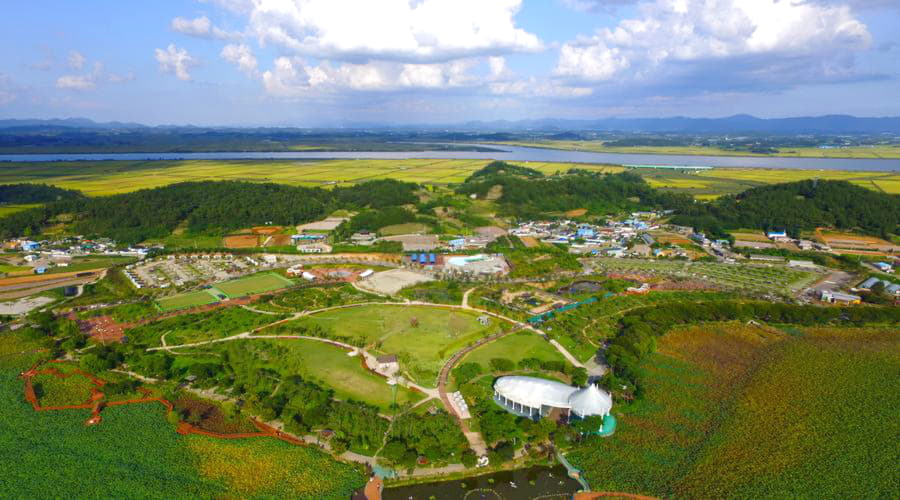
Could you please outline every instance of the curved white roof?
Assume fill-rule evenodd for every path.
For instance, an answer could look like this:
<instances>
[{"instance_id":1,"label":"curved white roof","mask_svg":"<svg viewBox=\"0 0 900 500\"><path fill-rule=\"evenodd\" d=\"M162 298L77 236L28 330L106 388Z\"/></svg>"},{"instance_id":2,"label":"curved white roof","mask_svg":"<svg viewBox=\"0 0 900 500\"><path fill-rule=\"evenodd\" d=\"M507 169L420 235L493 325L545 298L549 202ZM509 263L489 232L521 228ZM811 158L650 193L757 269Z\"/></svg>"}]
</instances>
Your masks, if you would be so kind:
<instances>
[{"instance_id":1,"label":"curved white roof","mask_svg":"<svg viewBox=\"0 0 900 500\"><path fill-rule=\"evenodd\" d=\"M568 385L558 382L538 378L522 376L505 376L497 379L493 387L501 396L526 406L534 408L539 408L543 405L561 408L569 408L569 397L577 389Z\"/></svg>"},{"instance_id":2,"label":"curved white roof","mask_svg":"<svg viewBox=\"0 0 900 500\"><path fill-rule=\"evenodd\" d=\"M581 417L597 415L607 415L611 409L612 405L612 400L609 394L601 390L591 383L585 388L575 391L569 398L569 402L572 412Z\"/></svg>"}]
</instances>

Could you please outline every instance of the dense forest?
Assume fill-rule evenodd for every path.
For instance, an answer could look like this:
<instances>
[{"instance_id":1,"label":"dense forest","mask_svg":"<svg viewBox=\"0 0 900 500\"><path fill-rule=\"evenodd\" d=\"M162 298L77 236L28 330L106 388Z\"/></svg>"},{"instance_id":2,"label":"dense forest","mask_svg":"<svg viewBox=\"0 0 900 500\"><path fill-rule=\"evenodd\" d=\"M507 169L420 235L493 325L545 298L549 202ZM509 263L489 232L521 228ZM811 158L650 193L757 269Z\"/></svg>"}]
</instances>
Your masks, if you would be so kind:
<instances>
[{"instance_id":1,"label":"dense forest","mask_svg":"<svg viewBox=\"0 0 900 500\"><path fill-rule=\"evenodd\" d=\"M53 186L42 184L6 184L0 186L0 203L7 204L27 204L42 203L61 200L70 199L82 198L84 195L78 191L65 189Z\"/></svg>"},{"instance_id":2,"label":"dense forest","mask_svg":"<svg viewBox=\"0 0 900 500\"><path fill-rule=\"evenodd\" d=\"M565 174L546 177L529 176L523 179L521 172L503 174L498 166L493 171L482 176L477 172L458 188L458 192L468 195L474 194L483 198L492 190L502 190L498 201L506 214L526 218L534 218L549 212L560 212L584 207L595 213L612 213L624 210L647 208L662 208L679 209L689 207L694 202L690 196L659 191L649 186L639 175L627 172L615 174L603 174L574 169Z\"/></svg>"},{"instance_id":3,"label":"dense forest","mask_svg":"<svg viewBox=\"0 0 900 500\"><path fill-rule=\"evenodd\" d=\"M725 229L742 228L773 229L786 229L790 235L797 237L800 231L823 227L859 230L866 233L885 237L897 232L897 227L900 222L900 196L875 192L843 181L821 180L806 180L796 182L756 187L733 196L725 196L711 203L690 205L682 208L674 219L674 223L693 227L717 236L721 236Z\"/></svg>"},{"instance_id":4,"label":"dense forest","mask_svg":"<svg viewBox=\"0 0 900 500\"><path fill-rule=\"evenodd\" d=\"M415 202L417 185L393 180L376 180L348 187L341 187L330 190L265 183L232 182L189 182L105 197L62 200L0 218L0 237L38 234L43 227L61 218L71 219L73 232L90 236L97 235L109 237L124 243L136 243L151 238L165 237L183 222L194 233L212 232L219 233L260 224L295 225L320 218L339 208L361 209L370 207L376 209Z\"/></svg>"}]
</instances>

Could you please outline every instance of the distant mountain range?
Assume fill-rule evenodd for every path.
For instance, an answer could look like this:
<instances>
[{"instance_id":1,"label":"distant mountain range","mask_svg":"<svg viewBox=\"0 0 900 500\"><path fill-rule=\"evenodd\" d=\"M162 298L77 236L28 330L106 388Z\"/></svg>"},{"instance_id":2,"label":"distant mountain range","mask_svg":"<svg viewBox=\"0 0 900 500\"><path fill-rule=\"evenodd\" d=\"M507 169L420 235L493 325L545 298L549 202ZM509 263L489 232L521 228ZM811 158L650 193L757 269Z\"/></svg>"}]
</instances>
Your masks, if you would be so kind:
<instances>
[{"instance_id":1,"label":"distant mountain range","mask_svg":"<svg viewBox=\"0 0 900 500\"><path fill-rule=\"evenodd\" d=\"M846 115L827 115L823 116L764 119L748 115L736 115L722 118L698 118L680 117L658 118L612 118L591 120L545 119L510 121L473 121L455 124L391 125L371 123L348 124L340 127L345 133L348 129L389 130L447 130L488 132L493 131L558 131L564 134L568 131L624 132L629 133L727 134L757 133L770 134L810 134L843 135L868 134L900 134L900 117L858 117ZM0 119L0 129L14 129L18 131L38 131L42 129L121 130L150 129L230 130L237 131L241 127L205 127L168 125L151 127L137 123L111 122L98 122L85 118L69 118L65 119ZM312 129L308 127L279 126L271 129ZM242 130L260 130L260 127L247 127ZM314 127L318 130L327 130L327 127Z\"/></svg>"}]
</instances>

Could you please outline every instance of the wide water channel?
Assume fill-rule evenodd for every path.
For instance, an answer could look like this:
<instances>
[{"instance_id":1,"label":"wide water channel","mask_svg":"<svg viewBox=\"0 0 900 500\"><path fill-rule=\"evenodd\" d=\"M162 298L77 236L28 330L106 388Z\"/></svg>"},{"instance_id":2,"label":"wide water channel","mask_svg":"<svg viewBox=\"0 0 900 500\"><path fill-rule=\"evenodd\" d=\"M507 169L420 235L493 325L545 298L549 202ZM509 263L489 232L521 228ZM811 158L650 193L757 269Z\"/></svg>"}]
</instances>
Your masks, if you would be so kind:
<instances>
[{"instance_id":1,"label":"wide water channel","mask_svg":"<svg viewBox=\"0 0 900 500\"><path fill-rule=\"evenodd\" d=\"M567 151L515 146L494 146L498 151L424 151L402 152L226 152L196 153L103 153L69 154L0 154L0 161L31 162L123 160L145 161L160 160L230 160L267 159L290 160L319 159L487 159L518 161L678 166L729 167L750 167L759 168L872 171L900 171L900 159L848 159L710 156L602 153L577 151Z\"/></svg>"},{"instance_id":2,"label":"wide water channel","mask_svg":"<svg viewBox=\"0 0 900 500\"><path fill-rule=\"evenodd\" d=\"M581 488L579 483L567 476L566 468L560 466L552 467L536 466L531 468L500 472L458 480L444 481L385 489L382 496L386 500L426 500L433 498L440 500L491 500L498 499L559 500L568 499Z\"/></svg>"}]
</instances>

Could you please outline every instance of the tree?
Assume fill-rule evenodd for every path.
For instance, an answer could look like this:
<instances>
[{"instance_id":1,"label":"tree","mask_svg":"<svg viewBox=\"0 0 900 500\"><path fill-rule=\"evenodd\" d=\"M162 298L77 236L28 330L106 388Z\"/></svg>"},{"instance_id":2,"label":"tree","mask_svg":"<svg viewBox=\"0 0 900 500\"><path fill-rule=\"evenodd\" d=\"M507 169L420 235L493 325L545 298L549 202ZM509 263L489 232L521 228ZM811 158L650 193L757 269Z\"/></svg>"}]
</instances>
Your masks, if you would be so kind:
<instances>
[{"instance_id":1,"label":"tree","mask_svg":"<svg viewBox=\"0 0 900 500\"><path fill-rule=\"evenodd\" d=\"M482 369L479 363L468 362L467 363L463 363L454 368L452 374L458 385L462 385L467 383L482 373Z\"/></svg>"},{"instance_id":2,"label":"tree","mask_svg":"<svg viewBox=\"0 0 900 500\"><path fill-rule=\"evenodd\" d=\"M494 371L503 372L507 372L515 370L515 364L511 360L504 358L492 358L489 362L489 364Z\"/></svg>"}]
</instances>

